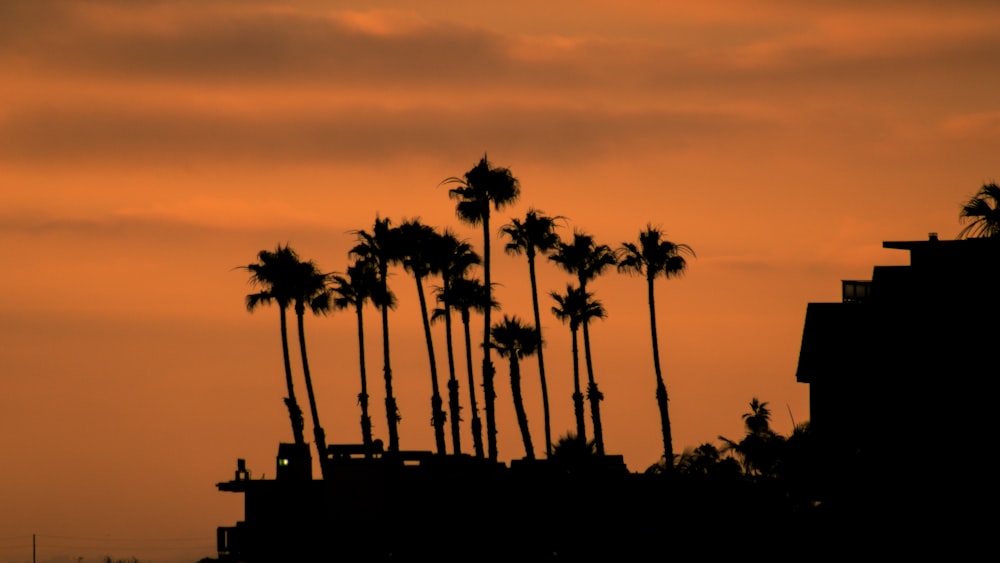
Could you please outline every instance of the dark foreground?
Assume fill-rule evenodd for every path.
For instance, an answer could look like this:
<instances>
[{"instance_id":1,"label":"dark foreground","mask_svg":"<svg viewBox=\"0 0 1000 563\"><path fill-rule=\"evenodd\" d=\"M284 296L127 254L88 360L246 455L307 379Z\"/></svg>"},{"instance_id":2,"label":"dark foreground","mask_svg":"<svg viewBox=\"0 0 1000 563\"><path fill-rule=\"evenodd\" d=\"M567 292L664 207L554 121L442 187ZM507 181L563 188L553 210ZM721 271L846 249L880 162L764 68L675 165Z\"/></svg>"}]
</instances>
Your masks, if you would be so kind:
<instances>
[{"instance_id":1,"label":"dark foreground","mask_svg":"<svg viewBox=\"0 0 1000 563\"><path fill-rule=\"evenodd\" d=\"M332 464L326 481L284 471L275 480L254 480L239 472L236 479L218 484L219 490L245 495L245 518L235 526L219 528L219 560L235 562L320 561L567 561L586 560L629 561L666 560L682 554L790 561L866 556L893 557L946 553L950 559L978 553L994 535L992 508L964 495L954 496L942 488L894 483L848 483L838 487L836 497L819 502L793 488L743 479L725 479L704 475L631 474L617 456L568 465L552 460L513 463L511 467L466 457L426 455L418 460L352 459Z\"/></svg>"}]
</instances>

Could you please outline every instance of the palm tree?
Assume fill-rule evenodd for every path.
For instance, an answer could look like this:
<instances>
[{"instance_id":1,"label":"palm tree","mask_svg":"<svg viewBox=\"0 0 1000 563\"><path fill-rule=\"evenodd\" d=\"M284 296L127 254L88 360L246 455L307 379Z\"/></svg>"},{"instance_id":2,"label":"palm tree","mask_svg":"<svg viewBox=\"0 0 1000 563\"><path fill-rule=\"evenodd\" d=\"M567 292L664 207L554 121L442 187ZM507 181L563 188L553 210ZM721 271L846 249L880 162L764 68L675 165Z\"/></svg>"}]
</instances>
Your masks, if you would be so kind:
<instances>
[{"instance_id":1,"label":"palm tree","mask_svg":"<svg viewBox=\"0 0 1000 563\"><path fill-rule=\"evenodd\" d=\"M670 278L680 276L685 272L687 265L686 255L695 256L694 251L687 244L677 244L664 239L660 229L647 225L646 229L640 232L638 244L627 242L617 251L619 256L618 271L646 276L654 370L656 381L656 398L660 414L665 459L672 460L674 454L668 405L668 396L661 369L657 331L654 282L658 277ZM672 463L667 463L666 468L668 472L672 469Z\"/></svg>"},{"instance_id":2,"label":"palm tree","mask_svg":"<svg viewBox=\"0 0 1000 563\"><path fill-rule=\"evenodd\" d=\"M558 241L554 251L547 258L556 263L568 273L577 276L582 291L586 291L588 282L594 279L605 271L607 267L614 266L617 262L616 253L607 245L597 245L592 236L576 229L571 242Z\"/></svg>"},{"instance_id":3,"label":"palm tree","mask_svg":"<svg viewBox=\"0 0 1000 563\"><path fill-rule=\"evenodd\" d=\"M744 421L745 433L744 437L737 442L721 436L718 437L723 443L723 452L735 454L741 460L745 475L760 477L770 477L774 475L780 461L782 447L785 441L784 437L777 434L770 429L770 421L771 413L766 402L761 402L755 396L750 403L750 411L741 415Z\"/></svg>"},{"instance_id":4,"label":"palm tree","mask_svg":"<svg viewBox=\"0 0 1000 563\"><path fill-rule=\"evenodd\" d=\"M360 423L363 443L365 447L366 457L371 457L373 448L372 427L369 411L369 397L367 387L367 378L363 312L366 302L370 300L377 306L381 306L383 300L388 300L388 307L394 306L394 296L390 293L386 296L381 295L377 269L370 261L358 259L347 270L346 275L334 274L331 278L331 290L334 296L332 305L337 309L345 309L350 307L355 310L357 321L360 369L360 392L358 396L358 402L361 409L361 418Z\"/></svg>"},{"instance_id":5,"label":"palm tree","mask_svg":"<svg viewBox=\"0 0 1000 563\"><path fill-rule=\"evenodd\" d=\"M687 476L702 479L710 479L717 482L731 483L742 475L742 469L738 461L731 457L723 456L723 452L712 443L706 442L695 448L685 449L678 457L672 470ZM667 470L665 462L661 461L647 469L646 473L664 474Z\"/></svg>"},{"instance_id":6,"label":"palm tree","mask_svg":"<svg viewBox=\"0 0 1000 563\"><path fill-rule=\"evenodd\" d=\"M767 433L771 431L770 428L771 412L768 406L769 402L761 402L758 398L753 397L750 403L750 411L741 415L747 433L754 434Z\"/></svg>"},{"instance_id":7,"label":"palm tree","mask_svg":"<svg viewBox=\"0 0 1000 563\"><path fill-rule=\"evenodd\" d=\"M586 326L592 318L604 318L606 313L600 301L593 300L591 294L571 285L567 285L565 293L550 292L550 296L558 303L550 309L556 317L562 321L568 323L572 338L573 371L574 379L574 391L573 398L576 423L576 437L586 443L586 432L584 418L583 393L581 392L579 362L578 330L582 326ZM602 429L600 425L599 406L596 412L592 409L592 415L595 425L595 446L597 446L596 435ZM586 352L588 365L590 363L589 348Z\"/></svg>"},{"instance_id":8,"label":"palm tree","mask_svg":"<svg viewBox=\"0 0 1000 563\"><path fill-rule=\"evenodd\" d=\"M556 248L559 239L555 231L557 221L562 217L549 217L533 209L529 209L523 221L515 218L508 224L502 227L501 232L510 239L505 248L508 253L516 255L525 254L528 262L534 320L541 340L542 336L535 265L535 257L538 252L545 254ZM550 456L552 451L549 402L543 352L544 346L539 346L537 353L542 397L544 420L545 446L546 456Z\"/></svg>"},{"instance_id":9,"label":"palm tree","mask_svg":"<svg viewBox=\"0 0 1000 563\"><path fill-rule=\"evenodd\" d=\"M330 309L331 294L327 284L330 275L321 273L313 261L300 261L296 265L292 283L293 287L294 307L297 319L298 338L303 371L312 418L315 443L319 457L321 470L324 478L328 477L325 433L320 423L307 355L304 322L305 311L307 307L315 314L326 314Z\"/></svg>"},{"instance_id":10,"label":"palm tree","mask_svg":"<svg viewBox=\"0 0 1000 563\"><path fill-rule=\"evenodd\" d=\"M581 437L571 432L568 432L559 438L553 447L552 459L569 469L586 467L597 455L595 441L587 441L585 437Z\"/></svg>"},{"instance_id":11,"label":"palm tree","mask_svg":"<svg viewBox=\"0 0 1000 563\"><path fill-rule=\"evenodd\" d=\"M557 263L566 271L577 276L580 289L586 295L587 283L602 273L607 267L615 265L617 261L614 251L607 245L597 245L592 236L576 229L571 243L560 241L553 253L548 256L550 260ZM604 455L603 432L600 417L600 401L604 398L597 386L592 364L588 322L582 322L583 338L588 379L587 399L590 403L594 428L594 440L599 454ZM603 307L601 318L604 318Z\"/></svg>"},{"instance_id":12,"label":"palm tree","mask_svg":"<svg viewBox=\"0 0 1000 563\"><path fill-rule=\"evenodd\" d=\"M379 295L389 296L390 292L387 281L389 266L401 260L399 235L398 230L392 227L390 220L376 217L372 232L361 230L353 231L359 241L348 253L352 256L370 262L377 271ZM385 401L389 440L388 451L399 452L398 424L401 419L397 404L393 394L391 363L390 359L388 311L392 303L387 298L380 303L382 321L383 353L383 370L385 385Z\"/></svg>"},{"instance_id":13,"label":"palm tree","mask_svg":"<svg viewBox=\"0 0 1000 563\"><path fill-rule=\"evenodd\" d=\"M983 185L980 189L962 208L960 212L960 221L969 223L958 233L958 238L1000 237L1000 187L995 183L989 183Z\"/></svg>"},{"instance_id":14,"label":"palm tree","mask_svg":"<svg viewBox=\"0 0 1000 563\"><path fill-rule=\"evenodd\" d=\"M534 460L534 454L527 417L522 398L520 379L520 360L535 353L541 345L540 337L536 328L529 324L522 322L517 316L511 317L505 315L503 319L492 327L491 334L491 345L502 358L507 358L509 362L512 397L518 422L524 445L526 459Z\"/></svg>"},{"instance_id":15,"label":"palm tree","mask_svg":"<svg viewBox=\"0 0 1000 563\"><path fill-rule=\"evenodd\" d=\"M261 288L259 292L248 294L245 299L246 309L251 313L259 306L274 302L279 308L282 349L287 392L284 402L288 410L295 444L302 447L305 443L304 436L304 421L302 411L297 402L294 390L291 367L287 331L287 308L293 303L292 276L299 261L297 254L286 245L278 244L274 251L262 250L257 254L257 262L240 267L250 272L249 282L252 286Z\"/></svg>"},{"instance_id":16,"label":"palm tree","mask_svg":"<svg viewBox=\"0 0 1000 563\"><path fill-rule=\"evenodd\" d=\"M491 236L489 224L491 206L498 211L516 201L520 193L519 182L507 168L493 166L484 154L480 161L461 177L448 177L441 184L455 184L459 186L449 190L449 196L458 201L456 211L459 219L472 225L483 225L484 250L483 255L484 285L488 294L487 302L492 302L492 288L490 262L490 246ZM494 370L490 355L491 307L486 307L484 311L483 354L483 373L489 461L497 461L496 426L494 408L495 395L493 382Z\"/></svg>"},{"instance_id":17,"label":"palm tree","mask_svg":"<svg viewBox=\"0 0 1000 563\"><path fill-rule=\"evenodd\" d=\"M484 458L484 451L482 435L482 424L479 414L477 403L473 370L471 335L471 312L476 311L482 313L488 308L493 309L498 308L498 304L490 298L489 293L479 279L463 278L452 279L447 292L439 292L438 299L452 308L457 309L460 313L463 325L467 375L470 399L470 409L472 413L471 428L474 449L476 457Z\"/></svg>"},{"instance_id":18,"label":"palm tree","mask_svg":"<svg viewBox=\"0 0 1000 563\"><path fill-rule=\"evenodd\" d=\"M442 285L435 288L438 300L443 306L432 313L432 321L443 318L445 322L446 342L449 371L448 389L453 449L454 454L461 454L461 444L459 382L456 376L456 371L453 344L451 311L452 307L453 286L456 281L464 278L472 267L481 263L481 259L468 242L459 239L455 233L449 229L444 229L440 239L440 255L443 260L441 267ZM472 391L472 404L475 409L475 395ZM471 379L471 357L469 357L469 375ZM468 308L463 314L463 319L467 321ZM481 435L480 436L479 458L482 452ZM466 333L468 336L468 325L466 321Z\"/></svg>"},{"instance_id":19,"label":"palm tree","mask_svg":"<svg viewBox=\"0 0 1000 563\"><path fill-rule=\"evenodd\" d=\"M422 280L428 276L440 272L442 260L440 253L440 236L433 228L416 219L403 222L399 227L404 268L413 275L416 283L429 362L432 391L431 404L431 419L434 429L436 446L438 454L445 455L446 451L444 426L446 421L446 415L443 409L443 402L440 392L428 310Z\"/></svg>"}]
</instances>

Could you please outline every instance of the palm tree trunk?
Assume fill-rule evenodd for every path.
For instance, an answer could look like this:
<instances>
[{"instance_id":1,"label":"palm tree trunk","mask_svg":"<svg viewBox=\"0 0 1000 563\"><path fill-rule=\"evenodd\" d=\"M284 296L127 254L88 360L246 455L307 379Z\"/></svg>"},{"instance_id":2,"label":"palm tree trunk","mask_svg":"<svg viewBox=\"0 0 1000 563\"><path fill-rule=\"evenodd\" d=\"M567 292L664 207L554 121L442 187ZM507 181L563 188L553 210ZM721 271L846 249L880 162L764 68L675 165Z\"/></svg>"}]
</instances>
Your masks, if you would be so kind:
<instances>
[{"instance_id":1,"label":"palm tree trunk","mask_svg":"<svg viewBox=\"0 0 1000 563\"><path fill-rule=\"evenodd\" d=\"M586 444L586 430L584 416L584 412L583 395L581 391L579 361L578 331L571 329L572 337L573 368L574 382L574 389L573 398L574 410L577 432L577 437L582 443Z\"/></svg>"},{"instance_id":2,"label":"palm tree trunk","mask_svg":"<svg viewBox=\"0 0 1000 563\"><path fill-rule=\"evenodd\" d=\"M382 304L381 310L383 333L383 352L385 391L386 395L385 402L389 440L388 451L399 452L398 422L401 418L393 395L391 366L390 359L389 336L388 304ZM387 296L386 270L384 266L380 271L383 294Z\"/></svg>"},{"instance_id":3,"label":"palm tree trunk","mask_svg":"<svg viewBox=\"0 0 1000 563\"><path fill-rule=\"evenodd\" d=\"M535 459L526 412L524 407L521 389L520 378L521 380L519 362L516 353L511 353L510 358L510 375L513 400L516 414L526 453L526 459L532 460Z\"/></svg>"},{"instance_id":4,"label":"palm tree trunk","mask_svg":"<svg viewBox=\"0 0 1000 563\"><path fill-rule=\"evenodd\" d=\"M594 377L591 353L588 324L583 322L583 334L586 364L588 375L588 390L587 397L590 403L595 444L598 455L604 456L603 432L600 414L600 402L603 398L602 394L598 391L596 382Z\"/></svg>"},{"instance_id":5,"label":"palm tree trunk","mask_svg":"<svg viewBox=\"0 0 1000 563\"><path fill-rule=\"evenodd\" d=\"M312 418L315 442L322 475L325 480L327 477L327 450L324 431L320 423L316 401L307 357L306 342L304 332L304 311L300 306L296 306L296 312L298 328L298 335L303 371Z\"/></svg>"},{"instance_id":6,"label":"palm tree trunk","mask_svg":"<svg viewBox=\"0 0 1000 563\"><path fill-rule=\"evenodd\" d=\"M483 217L484 251L483 265L484 271L484 282L487 298L484 310L483 359L482 366L487 433L488 457L491 462L496 462L498 457L497 444L497 432L494 408L495 397L494 384L494 370L491 358L490 333L491 323L492 284L491 286L489 211L489 201L486 201L486 212Z\"/></svg>"},{"instance_id":7,"label":"palm tree trunk","mask_svg":"<svg viewBox=\"0 0 1000 563\"><path fill-rule=\"evenodd\" d=\"M369 414L369 397L367 387L367 380L364 336L363 305L359 303L356 307L356 312L358 323L358 334L361 390L358 396L358 400L361 410L361 418L360 423L362 435L362 441L364 445L366 458L372 457L372 447L373 443L371 421Z\"/></svg>"},{"instance_id":8,"label":"palm tree trunk","mask_svg":"<svg viewBox=\"0 0 1000 563\"><path fill-rule=\"evenodd\" d=\"M446 302L444 307L445 317L446 345L449 370L448 390L449 396L449 405L453 451L455 455L461 454L460 421L459 383L456 377L455 361L454 357L452 327L451 308ZM449 289L447 279L444 283L446 296Z\"/></svg>"},{"instance_id":9,"label":"palm tree trunk","mask_svg":"<svg viewBox=\"0 0 1000 563\"><path fill-rule=\"evenodd\" d=\"M673 452L670 420L668 406L668 396L661 370L659 352L655 306L654 277L647 275L648 297L654 367L656 382L656 399L659 410L664 450L664 470L669 474L673 469Z\"/></svg>"},{"instance_id":10,"label":"palm tree trunk","mask_svg":"<svg viewBox=\"0 0 1000 563\"><path fill-rule=\"evenodd\" d=\"M483 387L484 391L485 412L488 455L488 459L493 462L496 462L498 457L497 444L497 432L494 407L496 395L494 385L494 367L492 362L488 355L484 356L482 368L484 379Z\"/></svg>"},{"instance_id":11,"label":"palm tree trunk","mask_svg":"<svg viewBox=\"0 0 1000 563\"><path fill-rule=\"evenodd\" d=\"M284 367L286 379L286 386L288 394L284 401L288 410L293 433L294 443L298 445L305 445L304 432L304 417L295 397L290 358L289 346L287 334L287 318L286 309L279 305L281 337L282 345Z\"/></svg>"},{"instance_id":12,"label":"palm tree trunk","mask_svg":"<svg viewBox=\"0 0 1000 563\"><path fill-rule=\"evenodd\" d=\"M427 309L426 299L423 291L421 277L415 275L425 338L429 360L432 389L431 405L432 411L432 423L434 428L437 451L439 455L446 455L445 433L444 429L446 416L443 407L443 402L440 392L432 337Z\"/></svg>"},{"instance_id":13,"label":"palm tree trunk","mask_svg":"<svg viewBox=\"0 0 1000 563\"><path fill-rule=\"evenodd\" d=\"M537 353L543 408L545 444L545 457L551 456L552 450L550 415L550 411L543 355L544 341L542 334L538 297L535 264L535 256L534 247L529 245L527 251L532 297L532 301L535 326L538 332L539 342Z\"/></svg>"},{"instance_id":14,"label":"palm tree trunk","mask_svg":"<svg viewBox=\"0 0 1000 563\"><path fill-rule=\"evenodd\" d=\"M471 424L471 429L473 440L473 446L476 457L481 459L485 457L482 435L482 423L478 411L475 389L471 342L470 320L468 312L463 311L462 317L464 329L464 337L470 400L470 409L472 413Z\"/></svg>"}]
</instances>

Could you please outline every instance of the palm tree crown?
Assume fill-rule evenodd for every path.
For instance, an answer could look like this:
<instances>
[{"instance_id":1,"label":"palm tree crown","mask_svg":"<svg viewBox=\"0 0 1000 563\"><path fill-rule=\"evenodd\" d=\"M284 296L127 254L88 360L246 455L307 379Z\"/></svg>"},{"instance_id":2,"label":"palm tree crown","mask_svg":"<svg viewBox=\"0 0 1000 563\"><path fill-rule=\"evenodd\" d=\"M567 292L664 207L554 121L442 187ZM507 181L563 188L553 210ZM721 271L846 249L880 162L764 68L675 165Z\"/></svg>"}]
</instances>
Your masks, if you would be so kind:
<instances>
[{"instance_id":1,"label":"palm tree crown","mask_svg":"<svg viewBox=\"0 0 1000 563\"><path fill-rule=\"evenodd\" d=\"M535 353L541 344L541 340L536 329L528 323L524 323L516 316L505 316L502 320L493 326L491 332L493 347L502 358L516 357L518 359L522 359Z\"/></svg>"},{"instance_id":2,"label":"palm tree crown","mask_svg":"<svg viewBox=\"0 0 1000 563\"><path fill-rule=\"evenodd\" d=\"M571 242L558 242L554 252L548 258L562 267L566 272L577 276L582 289L586 290L587 282L594 279L608 267L617 264L615 252L607 245L597 245L592 236L580 231L575 231Z\"/></svg>"},{"instance_id":3,"label":"palm tree crown","mask_svg":"<svg viewBox=\"0 0 1000 563\"><path fill-rule=\"evenodd\" d=\"M545 253L557 247L559 239L555 231L561 216L550 217L532 208L527 211L524 219L514 218L508 224L501 227L501 232L510 239L505 248L507 253L515 255L525 254L532 256L538 252Z\"/></svg>"},{"instance_id":4,"label":"palm tree crown","mask_svg":"<svg viewBox=\"0 0 1000 563\"><path fill-rule=\"evenodd\" d=\"M550 296L558 304L551 308L552 313L560 320L567 323L571 331L575 331L585 324L589 323L591 319L601 319L606 318L606 312L601 301L593 299L593 293L571 285L567 285L565 293L550 292Z\"/></svg>"},{"instance_id":5,"label":"palm tree crown","mask_svg":"<svg viewBox=\"0 0 1000 563\"><path fill-rule=\"evenodd\" d=\"M989 183L983 185L980 189L962 208L960 212L960 222L967 223L958 234L958 238L971 238L994 237L1000 236L1000 187L995 183Z\"/></svg>"},{"instance_id":6,"label":"palm tree crown","mask_svg":"<svg viewBox=\"0 0 1000 563\"><path fill-rule=\"evenodd\" d=\"M695 256L694 251L687 244L677 244L664 239L662 231L648 224L645 229L640 232L638 244L627 242L617 251L618 261L617 267L619 271L638 275L643 275L650 279L654 279L661 276L668 278L681 276L686 270L687 263L685 255Z\"/></svg>"},{"instance_id":7,"label":"palm tree crown","mask_svg":"<svg viewBox=\"0 0 1000 563\"><path fill-rule=\"evenodd\" d=\"M520 184L508 168L493 166L484 155L478 163L461 177L450 177L441 182L447 184L455 184L459 186L449 190L449 196L457 201L456 210L459 219L473 225L478 225L488 221L491 207L499 210L515 202L520 194Z\"/></svg>"}]
</instances>

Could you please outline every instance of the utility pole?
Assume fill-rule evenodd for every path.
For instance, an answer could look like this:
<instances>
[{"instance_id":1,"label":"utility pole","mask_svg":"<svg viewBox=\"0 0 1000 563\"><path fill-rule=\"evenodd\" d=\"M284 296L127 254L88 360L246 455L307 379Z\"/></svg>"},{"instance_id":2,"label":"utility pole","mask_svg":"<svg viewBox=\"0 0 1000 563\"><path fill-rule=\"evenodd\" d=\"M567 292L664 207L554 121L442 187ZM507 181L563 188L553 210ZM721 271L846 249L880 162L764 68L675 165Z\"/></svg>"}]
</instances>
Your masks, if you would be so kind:
<instances>
[{"instance_id":1,"label":"utility pole","mask_svg":"<svg viewBox=\"0 0 1000 563\"><path fill-rule=\"evenodd\" d=\"M36 534L32 534L32 563L36 563Z\"/></svg>"}]
</instances>

